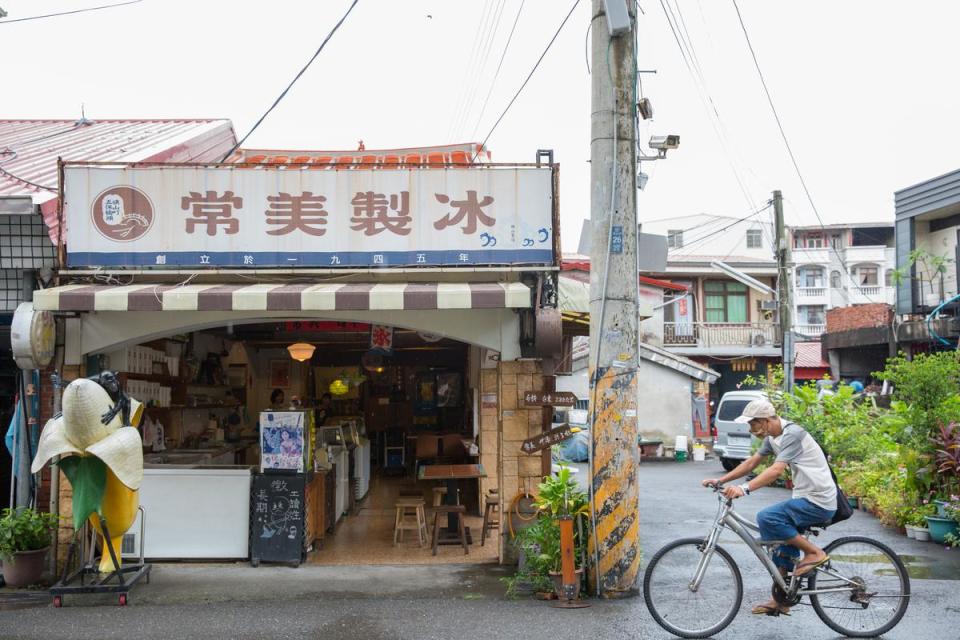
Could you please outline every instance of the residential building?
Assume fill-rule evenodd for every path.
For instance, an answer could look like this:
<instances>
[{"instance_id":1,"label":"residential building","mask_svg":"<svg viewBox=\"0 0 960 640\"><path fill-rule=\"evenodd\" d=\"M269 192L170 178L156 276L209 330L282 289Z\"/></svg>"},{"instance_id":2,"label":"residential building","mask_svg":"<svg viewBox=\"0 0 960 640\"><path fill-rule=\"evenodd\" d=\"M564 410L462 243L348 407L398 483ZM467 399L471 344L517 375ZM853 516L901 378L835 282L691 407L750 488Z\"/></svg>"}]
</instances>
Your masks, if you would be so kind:
<instances>
[{"instance_id":1,"label":"residential building","mask_svg":"<svg viewBox=\"0 0 960 640\"><path fill-rule=\"evenodd\" d=\"M771 296L753 289L731 277L713 265L717 261L725 263L772 288L776 286L777 267L773 255L773 224L755 215L742 219L718 215L699 214L643 222L643 232L667 236L668 246L667 266L663 272L646 274L685 287L687 291L665 291L665 304L640 325L644 340L671 353L689 358L721 374L717 383L711 386L711 395L715 401L725 392L737 388L747 375L764 376L769 365L780 362L780 333Z\"/></svg>"},{"instance_id":2,"label":"residential building","mask_svg":"<svg viewBox=\"0 0 960 640\"><path fill-rule=\"evenodd\" d=\"M816 339L824 332L827 311L834 308L863 304L881 303L892 304L894 300L893 272L895 268L894 245L894 228L892 223L875 222L794 227L789 229L794 276L793 303L794 329L803 337Z\"/></svg>"}]
</instances>

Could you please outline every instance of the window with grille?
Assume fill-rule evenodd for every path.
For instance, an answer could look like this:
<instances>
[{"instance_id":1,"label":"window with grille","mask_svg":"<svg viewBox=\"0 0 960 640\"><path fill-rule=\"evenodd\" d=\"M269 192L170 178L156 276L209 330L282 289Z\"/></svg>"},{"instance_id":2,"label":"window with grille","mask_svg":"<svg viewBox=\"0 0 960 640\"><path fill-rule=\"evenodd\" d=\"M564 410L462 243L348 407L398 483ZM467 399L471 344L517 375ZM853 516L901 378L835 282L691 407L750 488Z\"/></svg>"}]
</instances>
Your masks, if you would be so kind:
<instances>
[{"instance_id":1,"label":"window with grille","mask_svg":"<svg viewBox=\"0 0 960 640\"><path fill-rule=\"evenodd\" d=\"M24 271L39 269L46 266L53 266L55 257L55 248L48 236L46 227L40 215L31 214L27 215L0 215L0 310L13 311L19 303L23 301L23 289Z\"/></svg>"},{"instance_id":2,"label":"window with grille","mask_svg":"<svg viewBox=\"0 0 960 640\"><path fill-rule=\"evenodd\" d=\"M762 233L760 229L751 229L746 232L746 240L747 248L762 248Z\"/></svg>"},{"instance_id":3,"label":"window with grille","mask_svg":"<svg viewBox=\"0 0 960 640\"><path fill-rule=\"evenodd\" d=\"M667 244L668 248L683 248L683 230L667 230Z\"/></svg>"}]
</instances>

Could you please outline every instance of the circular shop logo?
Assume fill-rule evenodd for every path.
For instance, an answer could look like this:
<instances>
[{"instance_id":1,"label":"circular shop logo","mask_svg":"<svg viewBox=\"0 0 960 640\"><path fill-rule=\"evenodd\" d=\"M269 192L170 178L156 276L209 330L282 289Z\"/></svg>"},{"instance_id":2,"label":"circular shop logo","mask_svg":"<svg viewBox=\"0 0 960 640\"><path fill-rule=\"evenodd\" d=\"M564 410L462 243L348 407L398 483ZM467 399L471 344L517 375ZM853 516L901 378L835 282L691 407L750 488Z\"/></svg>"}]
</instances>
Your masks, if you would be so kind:
<instances>
[{"instance_id":1,"label":"circular shop logo","mask_svg":"<svg viewBox=\"0 0 960 640\"><path fill-rule=\"evenodd\" d=\"M139 189L128 186L115 186L102 191L94 201L91 212L93 222L99 233L108 239L120 242L127 242L135 240L145 235L154 222L154 208L148 196Z\"/></svg>"}]
</instances>

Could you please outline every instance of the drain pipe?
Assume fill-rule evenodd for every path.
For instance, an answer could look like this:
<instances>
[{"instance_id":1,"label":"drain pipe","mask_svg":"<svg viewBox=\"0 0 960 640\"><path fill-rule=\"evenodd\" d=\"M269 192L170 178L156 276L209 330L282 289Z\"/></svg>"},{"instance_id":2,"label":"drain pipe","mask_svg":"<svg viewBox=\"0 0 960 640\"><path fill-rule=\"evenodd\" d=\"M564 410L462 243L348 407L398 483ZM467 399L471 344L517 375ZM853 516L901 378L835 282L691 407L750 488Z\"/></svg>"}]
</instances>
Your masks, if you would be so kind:
<instances>
[{"instance_id":1,"label":"drain pipe","mask_svg":"<svg viewBox=\"0 0 960 640\"><path fill-rule=\"evenodd\" d=\"M53 417L61 413L61 393L63 386L63 381L60 373L63 367L65 356L65 344L57 345L56 354L55 367L50 377L52 389L53 407ZM49 512L57 517L59 523L60 510L59 492L60 488L60 469L59 464L60 456L56 456L49 467L51 475ZM57 576L59 545L59 524L52 540L52 553L50 554L49 567L52 576ZM64 335L59 330L56 335Z\"/></svg>"}]
</instances>

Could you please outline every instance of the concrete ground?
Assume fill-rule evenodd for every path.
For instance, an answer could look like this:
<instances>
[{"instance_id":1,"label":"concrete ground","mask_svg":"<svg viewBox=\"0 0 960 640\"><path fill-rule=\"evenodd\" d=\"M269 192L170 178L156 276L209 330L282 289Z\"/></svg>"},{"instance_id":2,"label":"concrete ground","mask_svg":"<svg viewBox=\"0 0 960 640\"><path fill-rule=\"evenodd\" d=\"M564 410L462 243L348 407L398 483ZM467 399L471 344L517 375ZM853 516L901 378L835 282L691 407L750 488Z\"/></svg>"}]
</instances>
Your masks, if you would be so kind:
<instances>
[{"instance_id":1,"label":"concrete ground","mask_svg":"<svg viewBox=\"0 0 960 640\"><path fill-rule=\"evenodd\" d=\"M127 638L324 638L494 639L499 638L669 638L652 620L641 598L618 601L593 601L590 609L558 610L539 600L505 600L500 580L509 570L490 565L391 566L304 566L297 569L270 566L165 564L156 566L151 584L135 587L128 608L112 606L113 600L87 596L68 598L63 609L48 607L0 612L0 638L76 639ZM858 512L853 519L824 534L822 544L835 537L857 533L876 537L904 555L910 567L914 597L904 620L886 638L893 640L956 638L960 622L960 551L947 551L935 544L915 542L879 525L871 516ZM715 509L714 494L697 486L702 477L719 475L716 462L699 463L650 463L641 467L641 543L645 559L672 539L705 533ZM807 606L799 606L791 618L751 617L748 605L768 596L769 581L745 546L729 533L720 541L736 558L744 575L745 599L740 615L719 638L750 640L823 640L837 638ZM740 512L752 515L762 507L788 496L786 490L766 489L738 502Z\"/></svg>"}]
</instances>

